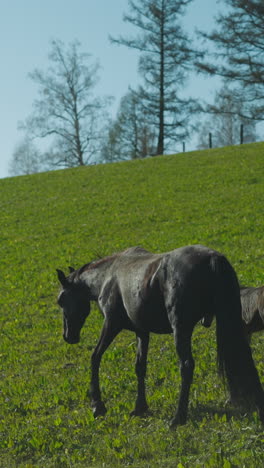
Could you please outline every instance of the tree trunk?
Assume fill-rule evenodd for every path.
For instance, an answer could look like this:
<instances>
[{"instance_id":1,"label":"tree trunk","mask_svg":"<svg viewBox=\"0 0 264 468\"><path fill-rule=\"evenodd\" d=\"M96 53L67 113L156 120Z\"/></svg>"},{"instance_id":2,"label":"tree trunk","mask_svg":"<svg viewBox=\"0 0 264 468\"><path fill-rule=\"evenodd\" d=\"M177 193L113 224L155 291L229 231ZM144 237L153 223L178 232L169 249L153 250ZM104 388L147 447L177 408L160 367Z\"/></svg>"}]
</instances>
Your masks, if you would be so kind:
<instances>
[{"instance_id":1,"label":"tree trunk","mask_svg":"<svg viewBox=\"0 0 264 468\"><path fill-rule=\"evenodd\" d=\"M160 31L160 85L159 108L159 130L157 150L157 155L162 155L164 152L164 11L162 8L162 17Z\"/></svg>"}]
</instances>

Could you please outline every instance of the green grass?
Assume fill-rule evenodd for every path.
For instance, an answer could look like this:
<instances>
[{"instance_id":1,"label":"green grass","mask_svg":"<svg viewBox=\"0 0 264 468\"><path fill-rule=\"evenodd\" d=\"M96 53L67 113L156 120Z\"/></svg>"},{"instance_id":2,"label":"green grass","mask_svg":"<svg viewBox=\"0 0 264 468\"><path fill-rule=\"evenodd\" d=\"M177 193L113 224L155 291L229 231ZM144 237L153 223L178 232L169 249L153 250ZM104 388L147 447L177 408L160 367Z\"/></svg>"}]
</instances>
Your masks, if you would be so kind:
<instances>
[{"instance_id":1,"label":"green grass","mask_svg":"<svg viewBox=\"0 0 264 468\"><path fill-rule=\"evenodd\" d=\"M181 381L172 336L151 336L146 394L153 414L147 419L129 418L136 397L135 356L135 336L124 331L105 354L101 367L101 385L108 412L105 418L93 419L86 393L89 383L90 357L97 340L102 322L95 305L83 330L80 345L68 346L62 339L62 319L56 300L59 288L55 269L80 266L100 255L106 255L133 245L140 245L155 252L167 251L183 245L201 243L225 253L237 271L241 283L255 285L263 284L264 180L263 165L264 143L250 145L61 171L0 180L1 237L0 290L0 467L116 467L120 466L181 468L206 467L258 467L264 464L264 434L256 413L247 414L224 405L227 396L223 385L216 375L215 329L206 330L198 325L194 333L193 344L196 365L194 382L191 390L189 420L186 426L170 431L169 423L175 408ZM263 383L264 381L264 343L261 333L253 336L253 353Z\"/></svg>"}]
</instances>

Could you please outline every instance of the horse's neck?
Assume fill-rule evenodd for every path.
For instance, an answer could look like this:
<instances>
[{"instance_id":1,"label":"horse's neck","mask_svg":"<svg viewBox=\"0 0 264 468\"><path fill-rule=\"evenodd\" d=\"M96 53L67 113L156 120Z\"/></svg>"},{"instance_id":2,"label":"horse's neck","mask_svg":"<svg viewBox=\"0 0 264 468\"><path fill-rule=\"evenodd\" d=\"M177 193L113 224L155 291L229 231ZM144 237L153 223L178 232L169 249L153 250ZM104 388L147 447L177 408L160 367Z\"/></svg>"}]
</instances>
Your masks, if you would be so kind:
<instances>
[{"instance_id":1,"label":"horse's neck","mask_svg":"<svg viewBox=\"0 0 264 468\"><path fill-rule=\"evenodd\" d=\"M111 267L112 262L108 260L108 262L97 264L91 266L81 274L81 280L85 282L85 283L89 288L91 296L91 299L97 301L103 284L107 275L109 274L109 270Z\"/></svg>"}]
</instances>

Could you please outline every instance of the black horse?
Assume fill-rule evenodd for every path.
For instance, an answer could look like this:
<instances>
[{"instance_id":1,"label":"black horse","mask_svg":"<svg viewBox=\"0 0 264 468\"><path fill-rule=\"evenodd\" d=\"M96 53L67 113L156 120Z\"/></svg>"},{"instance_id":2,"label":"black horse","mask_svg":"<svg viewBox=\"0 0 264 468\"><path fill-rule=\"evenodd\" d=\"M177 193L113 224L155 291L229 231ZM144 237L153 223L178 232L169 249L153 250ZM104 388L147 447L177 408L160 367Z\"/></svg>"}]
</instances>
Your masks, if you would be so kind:
<instances>
[{"instance_id":1,"label":"black horse","mask_svg":"<svg viewBox=\"0 0 264 468\"><path fill-rule=\"evenodd\" d=\"M138 382L137 397L133 415L143 415L148 409L145 393L145 379L149 336L150 332L163 334L173 333L181 368L181 387L177 411L172 421L172 425L182 424L186 423L190 387L193 379L194 363L191 347L191 338L195 324L205 316L209 316L212 311L216 318L216 324L218 363L220 374L227 379L231 400L241 399L249 401L258 408L260 419L264 422L264 394L243 329L239 287L234 269L222 254L201 245L194 245L180 248L164 254L153 254L140 247L133 247L121 252L87 264L66 276L61 270L57 270L59 280L62 286L57 302L63 308L64 332L64 340L71 345L80 341L80 331L90 311L90 301L96 301L104 317L104 322L100 338L91 358L91 376L90 393L91 403L95 417L106 413L106 408L101 398L99 379L99 366L103 354L122 328L136 332L138 346L135 370Z\"/></svg>"},{"instance_id":2,"label":"black horse","mask_svg":"<svg viewBox=\"0 0 264 468\"><path fill-rule=\"evenodd\" d=\"M241 287L240 294L241 298L242 312L242 317L245 324L245 328L248 339L250 342L252 333L263 330L264 328L264 286L259 287Z\"/></svg>"},{"instance_id":3,"label":"black horse","mask_svg":"<svg viewBox=\"0 0 264 468\"><path fill-rule=\"evenodd\" d=\"M242 310L242 317L244 324L244 329L249 343L250 343L252 334L255 332L262 331L264 328L264 286L258 287L248 287L240 286L240 295ZM214 316L211 312L203 317L201 321L202 325L209 328L213 320Z\"/></svg>"}]
</instances>

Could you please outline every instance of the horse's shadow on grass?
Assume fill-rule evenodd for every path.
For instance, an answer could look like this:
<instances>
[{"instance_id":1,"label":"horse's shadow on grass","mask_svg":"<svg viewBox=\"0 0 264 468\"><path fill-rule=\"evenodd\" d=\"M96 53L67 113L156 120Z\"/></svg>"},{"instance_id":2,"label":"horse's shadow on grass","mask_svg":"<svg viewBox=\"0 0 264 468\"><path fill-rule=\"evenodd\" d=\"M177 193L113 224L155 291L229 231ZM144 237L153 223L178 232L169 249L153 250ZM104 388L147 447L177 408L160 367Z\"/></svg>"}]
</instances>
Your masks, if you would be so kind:
<instances>
[{"instance_id":1,"label":"horse's shadow on grass","mask_svg":"<svg viewBox=\"0 0 264 468\"><path fill-rule=\"evenodd\" d=\"M197 404L195 407L191 407L189 411L189 416L190 420L200 422L205 418L212 419L216 417L221 420L225 415L227 422L234 418L240 420L246 415L252 411L252 407L234 406L227 404L219 407L209 403L210 404Z\"/></svg>"},{"instance_id":2,"label":"horse's shadow on grass","mask_svg":"<svg viewBox=\"0 0 264 468\"><path fill-rule=\"evenodd\" d=\"M252 407L234 406L228 403L221 406L217 406L212 403L204 404L199 403L195 406L191 406L188 413L188 421L198 425L205 419L209 421L214 419L218 421L223 420L228 423L233 418L240 421L252 412ZM159 411L157 410L150 410L150 409L139 418L147 422L149 418L154 419L160 419ZM169 426L171 421L168 419Z\"/></svg>"}]
</instances>

